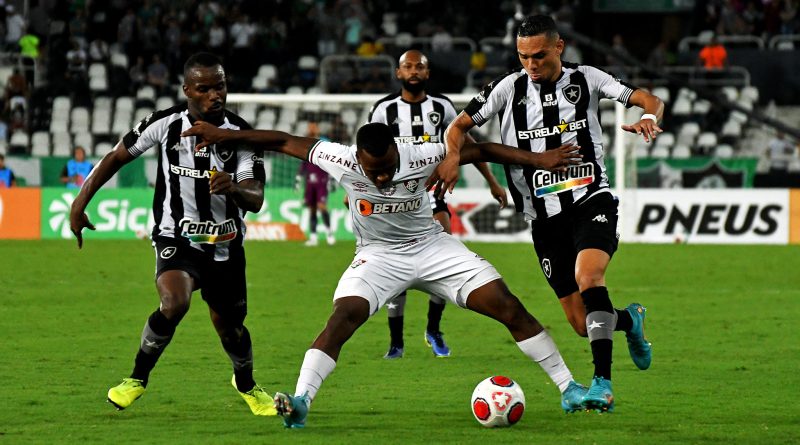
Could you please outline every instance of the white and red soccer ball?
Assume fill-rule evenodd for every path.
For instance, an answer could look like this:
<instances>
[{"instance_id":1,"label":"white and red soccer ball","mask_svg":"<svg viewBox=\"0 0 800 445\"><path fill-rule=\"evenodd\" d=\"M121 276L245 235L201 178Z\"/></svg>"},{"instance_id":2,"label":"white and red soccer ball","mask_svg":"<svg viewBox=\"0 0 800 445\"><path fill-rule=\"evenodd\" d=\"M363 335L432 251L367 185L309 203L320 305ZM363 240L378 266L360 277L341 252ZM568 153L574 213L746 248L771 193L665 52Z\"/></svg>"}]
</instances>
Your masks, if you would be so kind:
<instances>
[{"instance_id":1,"label":"white and red soccer ball","mask_svg":"<svg viewBox=\"0 0 800 445\"><path fill-rule=\"evenodd\" d=\"M478 422L485 427L506 427L517 423L521 418L525 409L525 398L521 387L513 380L504 376L492 376L480 382L476 387L471 398L471 404L472 412Z\"/></svg>"}]
</instances>

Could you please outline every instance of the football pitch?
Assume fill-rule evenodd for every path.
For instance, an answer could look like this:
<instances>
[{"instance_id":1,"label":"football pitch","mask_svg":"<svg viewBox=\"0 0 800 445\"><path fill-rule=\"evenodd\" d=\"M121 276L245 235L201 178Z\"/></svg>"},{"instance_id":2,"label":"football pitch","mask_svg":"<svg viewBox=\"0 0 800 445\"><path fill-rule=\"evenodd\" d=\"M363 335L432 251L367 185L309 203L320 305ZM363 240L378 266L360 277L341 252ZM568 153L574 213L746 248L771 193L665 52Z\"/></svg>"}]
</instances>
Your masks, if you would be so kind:
<instances>
[{"instance_id":1,"label":"football pitch","mask_svg":"<svg viewBox=\"0 0 800 445\"><path fill-rule=\"evenodd\" d=\"M148 241L87 241L80 252L73 241L0 242L0 336L0 443L105 443L222 444L265 443L372 444L397 443L589 444L800 443L800 410L797 405L800 369L800 248L794 246L621 245L607 276L611 297L618 308L636 300L647 306L647 336L653 344L653 366L639 372L629 359L623 333L615 336L613 379L617 406L614 414L578 413L566 415L559 408L559 393L542 370L519 351L509 334L497 322L449 305L441 326L454 355L436 360L423 342L428 298L417 292L410 293L405 316L406 357L393 362L381 359L389 343L385 309L365 324L345 346L336 370L324 383L303 430L285 430L279 419L253 416L230 384L230 363L215 334L199 294L153 373L145 396L121 413L105 402L107 389L129 375L143 324L158 303L153 283L154 257ZM353 258L351 242L309 249L297 243L248 243L249 328L254 342L255 379L270 392L293 389L303 354L331 312L331 296L341 273ZM577 380L588 384L592 369L588 342L573 333L541 273L530 244L470 244L471 248L495 264L513 291L550 331ZM524 390L528 406L519 424L507 429L486 430L473 419L468 401L476 383L495 373L515 378Z\"/></svg>"}]
</instances>

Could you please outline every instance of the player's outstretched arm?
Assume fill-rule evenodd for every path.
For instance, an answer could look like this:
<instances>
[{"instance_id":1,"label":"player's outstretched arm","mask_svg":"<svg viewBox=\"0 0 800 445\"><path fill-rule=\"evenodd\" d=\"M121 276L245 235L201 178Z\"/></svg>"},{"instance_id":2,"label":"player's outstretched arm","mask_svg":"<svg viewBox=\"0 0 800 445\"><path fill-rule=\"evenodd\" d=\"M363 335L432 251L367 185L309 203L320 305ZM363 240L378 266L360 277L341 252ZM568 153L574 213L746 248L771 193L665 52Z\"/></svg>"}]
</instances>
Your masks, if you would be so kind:
<instances>
[{"instance_id":1,"label":"player's outstretched arm","mask_svg":"<svg viewBox=\"0 0 800 445\"><path fill-rule=\"evenodd\" d=\"M535 153L496 143L486 142L484 143L469 143L464 145L461 152L460 160L462 164L483 161L507 164L528 165L552 171L564 171L571 165L580 164L583 156L577 151L581 148L576 145L566 144L554 149L539 153Z\"/></svg>"},{"instance_id":2,"label":"player's outstretched arm","mask_svg":"<svg viewBox=\"0 0 800 445\"><path fill-rule=\"evenodd\" d=\"M451 193L457 182L459 177L460 152L463 145L464 145L467 132L475 125L471 118L465 113L461 112L448 126L445 132L446 157L437 167L426 183L426 187L429 189L435 185L438 187L438 197L443 198L446 191Z\"/></svg>"},{"instance_id":3,"label":"player's outstretched arm","mask_svg":"<svg viewBox=\"0 0 800 445\"><path fill-rule=\"evenodd\" d=\"M77 196L71 205L70 214L70 229L77 239L78 247L82 247L82 231L85 227L91 230L95 230L94 226L89 220L85 212L86 207L99 188L103 185L126 164L135 159L127 150L121 141L116 146L114 150L104 156L87 177Z\"/></svg>"},{"instance_id":4,"label":"player's outstretched arm","mask_svg":"<svg viewBox=\"0 0 800 445\"><path fill-rule=\"evenodd\" d=\"M233 181L232 176L226 172L215 172L209 180L210 193L220 195L228 195L232 197L237 206L247 211L255 213L259 211L263 203L264 197L264 183L254 179L247 179L237 183Z\"/></svg>"},{"instance_id":5,"label":"player's outstretched arm","mask_svg":"<svg viewBox=\"0 0 800 445\"><path fill-rule=\"evenodd\" d=\"M490 186L490 193L499 204L500 209L506 208L507 203L507 194L505 188L501 186L490 170L488 163L484 162L478 162L473 164ZM474 143L476 142L472 136L467 132L465 139L467 143Z\"/></svg>"},{"instance_id":6,"label":"player's outstretched arm","mask_svg":"<svg viewBox=\"0 0 800 445\"><path fill-rule=\"evenodd\" d=\"M629 125L622 125L622 129L626 131L638 134L643 136L645 142L649 142L655 139L658 133L663 131L658 124L662 119L664 108L663 102L658 97L638 88L630 97L629 102L643 109L644 113L639 122Z\"/></svg>"},{"instance_id":7,"label":"player's outstretched arm","mask_svg":"<svg viewBox=\"0 0 800 445\"><path fill-rule=\"evenodd\" d=\"M223 142L240 142L266 150L280 152L301 159L307 159L308 151L319 139L295 136L284 132L268 130L237 130L223 129L203 121L196 121L193 126L182 133L181 137L196 136L201 139L196 146L197 150L212 144Z\"/></svg>"}]
</instances>

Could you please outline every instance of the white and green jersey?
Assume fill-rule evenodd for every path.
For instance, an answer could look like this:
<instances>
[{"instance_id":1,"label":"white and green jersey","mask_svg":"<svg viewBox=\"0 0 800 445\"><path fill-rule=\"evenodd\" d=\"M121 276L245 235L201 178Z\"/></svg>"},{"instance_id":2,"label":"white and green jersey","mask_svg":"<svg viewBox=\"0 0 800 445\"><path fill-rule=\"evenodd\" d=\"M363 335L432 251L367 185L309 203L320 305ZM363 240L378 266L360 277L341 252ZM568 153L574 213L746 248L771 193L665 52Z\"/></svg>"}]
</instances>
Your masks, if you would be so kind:
<instances>
[{"instance_id":1,"label":"white and green jersey","mask_svg":"<svg viewBox=\"0 0 800 445\"><path fill-rule=\"evenodd\" d=\"M400 159L398 168L389 186L379 189L364 174L356 157L356 147L319 140L309 151L308 161L320 167L340 183L348 195L349 206L358 248L373 244L392 245L414 242L427 236L441 232L442 226L434 222L429 205L425 182L445 155L445 147L442 143L397 144Z\"/></svg>"}]
</instances>

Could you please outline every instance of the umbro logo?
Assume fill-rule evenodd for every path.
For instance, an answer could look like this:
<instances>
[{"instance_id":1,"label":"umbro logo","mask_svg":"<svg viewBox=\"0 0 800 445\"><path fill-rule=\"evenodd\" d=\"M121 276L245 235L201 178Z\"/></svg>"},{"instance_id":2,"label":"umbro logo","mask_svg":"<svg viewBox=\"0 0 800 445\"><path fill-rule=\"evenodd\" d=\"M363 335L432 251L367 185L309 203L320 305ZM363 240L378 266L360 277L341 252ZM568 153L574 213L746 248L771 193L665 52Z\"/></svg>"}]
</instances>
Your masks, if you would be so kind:
<instances>
[{"instance_id":1,"label":"umbro logo","mask_svg":"<svg viewBox=\"0 0 800 445\"><path fill-rule=\"evenodd\" d=\"M608 223L608 221L605 215L603 214L598 214L600 215L597 215L591 220L594 221L602 223Z\"/></svg>"}]
</instances>

